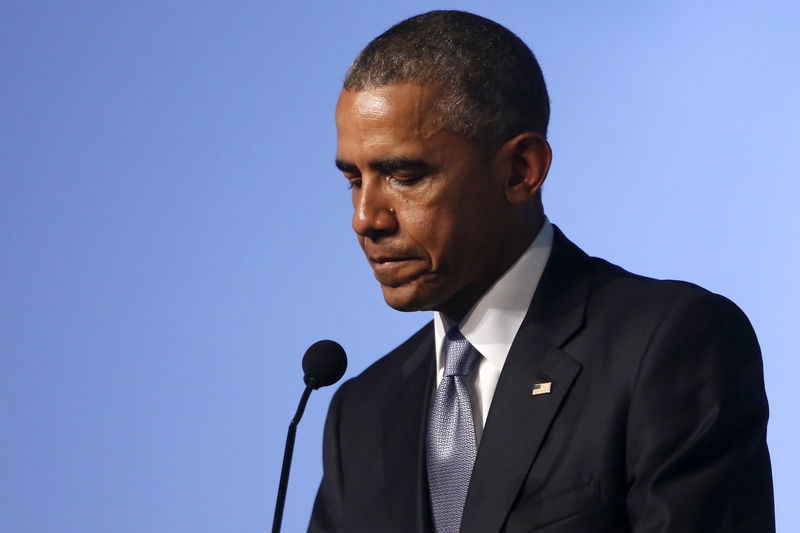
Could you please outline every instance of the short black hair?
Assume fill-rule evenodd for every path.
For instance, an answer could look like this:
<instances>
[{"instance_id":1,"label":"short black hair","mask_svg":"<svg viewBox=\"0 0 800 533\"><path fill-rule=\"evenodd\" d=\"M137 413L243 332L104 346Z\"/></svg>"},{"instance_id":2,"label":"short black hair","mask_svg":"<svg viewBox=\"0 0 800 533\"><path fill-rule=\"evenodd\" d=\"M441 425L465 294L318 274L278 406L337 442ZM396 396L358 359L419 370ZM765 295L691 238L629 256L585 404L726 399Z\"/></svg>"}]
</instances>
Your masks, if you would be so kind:
<instances>
[{"instance_id":1,"label":"short black hair","mask_svg":"<svg viewBox=\"0 0 800 533\"><path fill-rule=\"evenodd\" d=\"M388 85L411 82L438 87L442 91L437 100L437 118L448 130L468 136L482 145L498 145L521 132L532 131L546 137L549 120L550 103L542 71L531 49L510 30L491 20L468 12L449 10L437 10L405 19L374 39L362 50L349 69L344 80L344 89L357 91Z\"/></svg>"}]
</instances>

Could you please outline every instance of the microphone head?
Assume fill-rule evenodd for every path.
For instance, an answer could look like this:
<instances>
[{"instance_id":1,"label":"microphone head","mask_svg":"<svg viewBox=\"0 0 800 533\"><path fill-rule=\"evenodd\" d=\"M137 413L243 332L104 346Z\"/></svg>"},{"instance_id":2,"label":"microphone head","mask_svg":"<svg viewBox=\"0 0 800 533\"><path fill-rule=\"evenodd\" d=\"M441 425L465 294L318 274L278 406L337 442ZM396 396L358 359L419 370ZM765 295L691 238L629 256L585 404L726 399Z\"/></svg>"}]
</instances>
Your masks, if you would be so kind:
<instances>
[{"instance_id":1,"label":"microphone head","mask_svg":"<svg viewBox=\"0 0 800 533\"><path fill-rule=\"evenodd\" d=\"M310 380L314 379L312 387L316 389L336 383L345 373L347 366L347 358L344 350L340 344L331 340L321 340L310 346L305 353L302 363L304 374L304 382L308 385Z\"/></svg>"}]
</instances>

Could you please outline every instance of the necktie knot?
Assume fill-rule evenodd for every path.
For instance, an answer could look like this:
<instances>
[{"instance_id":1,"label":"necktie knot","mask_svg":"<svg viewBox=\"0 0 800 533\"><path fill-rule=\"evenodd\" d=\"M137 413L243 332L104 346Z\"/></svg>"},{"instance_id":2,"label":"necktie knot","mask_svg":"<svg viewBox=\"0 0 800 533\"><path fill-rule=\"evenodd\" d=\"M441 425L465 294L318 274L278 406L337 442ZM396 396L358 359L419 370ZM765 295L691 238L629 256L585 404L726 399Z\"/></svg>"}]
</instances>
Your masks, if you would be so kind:
<instances>
[{"instance_id":1,"label":"necktie knot","mask_svg":"<svg viewBox=\"0 0 800 533\"><path fill-rule=\"evenodd\" d=\"M470 373L478 359L478 353L461 333L457 327L453 327L446 335L443 345L443 352L445 356L445 363L444 376L466 375Z\"/></svg>"}]
</instances>

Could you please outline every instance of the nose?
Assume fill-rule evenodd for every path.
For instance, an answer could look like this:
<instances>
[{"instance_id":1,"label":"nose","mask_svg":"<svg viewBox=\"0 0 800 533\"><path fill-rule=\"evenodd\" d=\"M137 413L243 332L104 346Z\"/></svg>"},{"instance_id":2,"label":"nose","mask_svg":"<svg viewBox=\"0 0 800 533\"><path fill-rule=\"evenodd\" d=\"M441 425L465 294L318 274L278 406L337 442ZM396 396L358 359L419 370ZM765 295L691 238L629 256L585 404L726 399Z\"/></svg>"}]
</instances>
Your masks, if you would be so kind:
<instances>
[{"instance_id":1,"label":"nose","mask_svg":"<svg viewBox=\"0 0 800 533\"><path fill-rule=\"evenodd\" d=\"M398 224L395 211L390 205L391 201L380 188L380 183L364 179L360 189L356 189L353 197L354 211L352 221L353 230L360 236L376 240L397 232Z\"/></svg>"}]
</instances>

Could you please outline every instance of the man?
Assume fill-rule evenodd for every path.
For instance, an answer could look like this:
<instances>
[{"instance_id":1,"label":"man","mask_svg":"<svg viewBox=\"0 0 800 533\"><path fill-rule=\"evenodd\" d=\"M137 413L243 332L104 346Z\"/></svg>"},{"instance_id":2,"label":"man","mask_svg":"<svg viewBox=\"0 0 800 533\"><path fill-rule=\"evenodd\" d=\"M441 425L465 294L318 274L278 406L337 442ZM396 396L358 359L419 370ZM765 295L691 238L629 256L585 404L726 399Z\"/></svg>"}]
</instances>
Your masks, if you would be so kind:
<instances>
[{"instance_id":1,"label":"man","mask_svg":"<svg viewBox=\"0 0 800 533\"><path fill-rule=\"evenodd\" d=\"M508 30L487 19L463 12L439 11L411 17L369 43L350 68L336 110L338 134L337 165L352 186L353 227L388 304L401 311L433 310L434 321L338 390L331 403L324 439L324 474L308 529L313 532L540 532L544 533L769 532L774 530L770 465L766 442L767 407L758 342L745 316L730 301L688 283L646 279L582 252L545 218L540 192L552 159L546 136L550 102L539 66L527 46Z\"/></svg>"}]
</instances>

